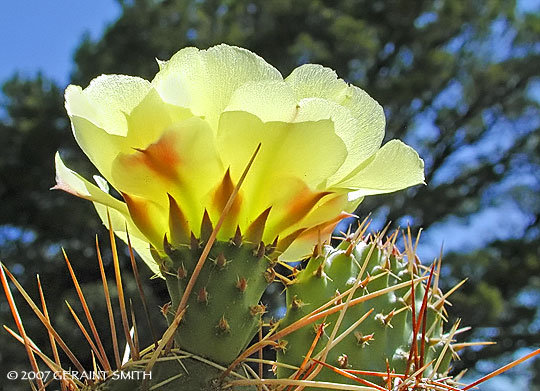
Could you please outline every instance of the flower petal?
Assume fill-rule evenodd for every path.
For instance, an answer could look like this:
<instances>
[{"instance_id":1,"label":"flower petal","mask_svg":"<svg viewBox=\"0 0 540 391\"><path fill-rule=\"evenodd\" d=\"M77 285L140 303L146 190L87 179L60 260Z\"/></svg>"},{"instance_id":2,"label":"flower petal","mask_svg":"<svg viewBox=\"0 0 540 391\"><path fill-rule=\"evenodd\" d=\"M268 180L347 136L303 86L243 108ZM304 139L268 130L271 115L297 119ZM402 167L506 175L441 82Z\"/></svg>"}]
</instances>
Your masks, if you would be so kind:
<instances>
[{"instance_id":1,"label":"flower petal","mask_svg":"<svg viewBox=\"0 0 540 391\"><path fill-rule=\"evenodd\" d=\"M106 131L87 119L79 116L72 116L71 121L74 134L77 142L81 148L101 174L105 178L114 185L112 180L111 169L112 162L120 152L127 153L131 150L125 137L111 134Z\"/></svg>"},{"instance_id":2,"label":"flower petal","mask_svg":"<svg viewBox=\"0 0 540 391\"><path fill-rule=\"evenodd\" d=\"M298 121L307 119L314 120L331 117L336 125L336 133L342 138L346 145L349 153L347 159L341 168L329 179L328 184L337 182L349 174L361 163L377 151L380 147L384 136L385 122L384 112L381 106L363 90L355 86L349 85L339 78L333 70L314 64L306 64L295 69L284 81L291 86L300 102L301 108Z\"/></svg>"},{"instance_id":3,"label":"flower petal","mask_svg":"<svg viewBox=\"0 0 540 391\"><path fill-rule=\"evenodd\" d=\"M415 150L398 140L392 140L387 143L369 160L364 163L355 173L336 185L336 187L346 188L355 191L349 195L350 200L369 195L389 193L415 185L420 184L424 182L424 163Z\"/></svg>"},{"instance_id":4,"label":"flower petal","mask_svg":"<svg viewBox=\"0 0 540 391\"><path fill-rule=\"evenodd\" d=\"M335 174L328 178L328 183L335 183L352 172L362 162L374 154L380 147L384 133L384 116L382 123L382 127L377 124L373 125L372 119L354 117L350 109L334 101L322 98L304 98L298 101L294 91L289 83L271 80L273 81L254 82L246 83L234 92L226 111L247 111L257 116L264 122L275 121L294 122L317 121L323 119L331 119L334 124L336 134L343 140L348 151L347 157L345 161ZM368 111L372 108L363 101L362 105ZM339 100L352 99L340 97ZM315 69L326 69L317 67ZM364 94L369 99L373 100Z\"/></svg>"},{"instance_id":5,"label":"flower petal","mask_svg":"<svg viewBox=\"0 0 540 391\"><path fill-rule=\"evenodd\" d=\"M128 133L127 137L130 148L145 148L152 143L159 139L163 132L178 122L184 120L193 116L191 110L169 104L163 101L161 97L156 90L152 88L145 97L132 111L127 117L128 123Z\"/></svg>"},{"instance_id":6,"label":"flower petal","mask_svg":"<svg viewBox=\"0 0 540 391\"><path fill-rule=\"evenodd\" d=\"M293 90L290 86L282 81L270 80L264 80L266 81L250 82L244 84L235 90L225 111L244 111L254 114L264 122L275 121L294 122L298 112L297 100Z\"/></svg>"},{"instance_id":7,"label":"flower petal","mask_svg":"<svg viewBox=\"0 0 540 391\"><path fill-rule=\"evenodd\" d=\"M304 247L309 247L309 236L306 236L305 232L312 227L319 226L325 222L332 221L335 217L345 213L350 216L348 213L352 213L358 206L361 202L363 198L359 198L349 201L347 193L330 194L320 200L310 211L304 218L297 223L289 227L280 233L280 237L286 237L300 230L304 230L301 240L305 241ZM312 242L311 247L317 242L318 238L311 235Z\"/></svg>"},{"instance_id":8,"label":"flower petal","mask_svg":"<svg viewBox=\"0 0 540 391\"><path fill-rule=\"evenodd\" d=\"M78 115L72 114L71 119L73 131L76 139L81 148L104 177L115 186L111 173L112 162L119 153L131 153L134 148L145 148L160 137L162 132L177 122L192 116L189 110L170 105L162 101L158 93L153 89L149 89L144 97L132 109L130 114L120 112L125 122L125 135L112 134L110 129L98 126L99 120L93 120ZM100 121L106 126L106 122Z\"/></svg>"},{"instance_id":9,"label":"flower petal","mask_svg":"<svg viewBox=\"0 0 540 391\"><path fill-rule=\"evenodd\" d=\"M342 80L338 78L336 72L328 68L314 64L305 64L295 68L285 80L294 90L298 100L305 98L311 98L315 97L327 99L336 102L341 102L347 94L348 84Z\"/></svg>"},{"instance_id":10,"label":"flower petal","mask_svg":"<svg viewBox=\"0 0 540 391\"><path fill-rule=\"evenodd\" d=\"M280 180L279 187L279 191L274 191L271 195L271 211L265 229L263 240L266 244L272 242L277 236L284 237L301 228L306 228L306 225L302 224L305 219L319 203L331 196L329 192L310 189L301 179L294 177L285 177ZM338 214L342 211L339 209L333 211L332 217ZM316 222L320 223L325 220L322 219Z\"/></svg>"},{"instance_id":11,"label":"flower petal","mask_svg":"<svg viewBox=\"0 0 540 391\"><path fill-rule=\"evenodd\" d=\"M52 189L62 190L78 197L99 203L128 215L127 207L124 203L116 199L109 194L105 192L99 187L91 183L75 172L66 167L61 158L58 151L55 156L56 180L56 184Z\"/></svg>"},{"instance_id":12,"label":"flower petal","mask_svg":"<svg viewBox=\"0 0 540 391\"><path fill-rule=\"evenodd\" d=\"M151 256L147 239L134 224L129 214L126 204L116 199L96 185L94 185L75 172L66 167L58 153L55 155L56 175L57 185L52 189L60 189L85 199L92 201L104 225L108 227L108 222L107 211L110 215L113 230L119 237L127 243L126 229L128 230L132 246L154 273L159 274L159 270L158 266Z\"/></svg>"},{"instance_id":13,"label":"flower petal","mask_svg":"<svg viewBox=\"0 0 540 391\"><path fill-rule=\"evenodd\" d=\"M221 116L218 134L218 148L225 166L230 167L232 179L238 179L260 142L261 148L242 187L244 194L244 206L247 218L255 219L262 211L273 205L278 193L284 191L283 183L286 183L288 178L298 178L311 189L317 190L320 185L340 167L346 157L346 149L341 139L335 134L333 124L330 120L296 123L272 122L263 123L258 117L246 112L226 112Z\"/></svg>"},{"instance_id":14,"label":"flower petal","mask_svg":"<svg viewBox=\"0 0 540 391\"><path fill-rule=\"evenodd\" d=\"M363 90L351 84L348 89L348 93L344 99L338 103L350 110L352 114L358 121L360 132L357 136L373 138L377 140L376 144L380 146L384 137L385 127L386 121L383 108L377 101L370 96Z\"/></svg>"},{"instance_id":15,"label":"flower petal","mask_svg":"<svg viewBox=\"0 0 540 391\"><path fill-rule=\"evenodd\" d=\"M194 233L197 233L204 208L202 201L206 194L216 187L221 180L225 171L215 150L213 133L206 122L197 117L193 117L177 123L162 134L158 140L144 149L139 149L120 154L113 163L112 173L115 186L123 193L133 196L137 196L153 202L167 210L169 202L168 195L173 196L184 212Z\"/></svg>"},{"instance_id":16,"label":"flower petal","mask_svg":"<svg viewBox=\"0 0 540 391\"><path fill-rule=\"evenodd\" d=\"M114 234L127 244L128 242L128 233L129 235L129 240L133 249L156 276L163 278L160 271L159 266L152 255L151 256L150 246L147 239L143 236L139 236L133 233L139 231L134 225L129 217L117 210L108 208L101 204L94 202L94 206L104 225L108 228L108 216L110 216L112 227Z\"/></svg>"},{"instance_id":17,"label":"flower petal","mask_svg":"<svg viewBox=\"0 0 540 391\"><path fill-rule=\"evenodd\" d=\"M155 248L162 249L164 238L168 230L168 211L159 205L151 201L143 199L139 197L122 194L125 200L131 217L138 228Z\"/></svg>"},{"instance_id":18,"label":"flower petal","mask_svg":"<svg viewBox=\"0 0 540 391\"><path fill-rule=\"evenodd\" d=\"M66 108L69 116L76 116L85 118L106 131L111 134L125 136L127 135L127 125L126 114L128 114L144 99L151 87L151 83L141 78L121 75L102 75L91 81L90 85L83 90L80 86L69 85L65 92Z\"/></svg>"},{"instance_id":19,"label":"flower petal","mask_svg":"<svg viewBox=\"0 0 540 391\"><path fill-rule=\"evenodd\" d=\"M352 216L347 213L341 213L336 217L303 231L300 234L284 252L279 257L280 260L285 262L289 261L290 262L297 261L305 258L312 254L314 247L320 238L322 243L329 243L331 234L339 222L344 219Z\"/></svg>"},{"instance_id":20,"label":"flower petal","mask_svg":"<svg viewBox=\"0 0 540 391\"><path fill-rule=\"evenodd\" d=\"M206 50L200 50L193 48L186 48L179 51L167 62L162 65L160 70L152 82L164 100L172 104L191 109L194 114L203 117L216 129L220 114L227 106L234 91L246 82L268 80L282 80L282 76L277 70L255 54L245 49L223 45L219 45Z\"/></svg>"},{"instance_id":21,"label":"flower petal","mask_svg":"<svg viewBox=\"0 0 540 391\"><path fill-rule=\"evenodd\" d=\"M340 193L330 195L321 200L301 222L293 227L291 227L291 230L295 230L301 227L312 227L320 224L325 221L328 221L342 212L353 213L363 199L357 199L349 202L347 193L338 194Z\"/></svg>"},{"instance_id":22,"label":"flower petal","mask_svg":"<svg viewBox=\"0 0 540 391\"><path fill-rule=\"evenodd\" d=\"M348 151L347 158L339 169L328 179L327 183L330 184L337 182L349 174L364 161L374 154L380 147L383 133L376 127L370 125L366 126L351 114L350 110L334 102L319 98L307 98L301 100L299 104L298 116L296 121L331 119L334 124L336 134L342 139Z\"/></svg>"}]
</instances>

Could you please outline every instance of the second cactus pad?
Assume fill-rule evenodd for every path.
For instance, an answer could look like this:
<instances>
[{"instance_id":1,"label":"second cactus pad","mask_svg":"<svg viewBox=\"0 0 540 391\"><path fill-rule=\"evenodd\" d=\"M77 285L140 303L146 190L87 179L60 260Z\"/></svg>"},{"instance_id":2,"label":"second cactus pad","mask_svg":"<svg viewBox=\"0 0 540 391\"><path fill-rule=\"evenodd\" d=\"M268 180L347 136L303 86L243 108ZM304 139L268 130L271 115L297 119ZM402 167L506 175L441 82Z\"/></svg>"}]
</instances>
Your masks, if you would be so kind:
<instances>
[{"instance_id":1,"label":"second cactus pad","mask_svg":"<svg viewBox=\"0 0 540 391\"><path fill-rule=\"evenodd\" d=\"M347 308L341 320L338 330L334 330L340 318L340 310L308 326L304 326L280 340L277 359L279 363L300 367L304 363L301 373L286 366L278 366L277 374L280 379L293 376L299 379L305 378L316 361L305 360L307 355L338 369L333 370L325 366L313 380L357 384L356 380L345 378L338 370L357 370L378 372L384 374L390 371L399 374L411 374L423 365L435 360L423 373L444 373L448 368L451 357L451 349L444 342L443 328L444 300L439 293L430 288L427 297L425 323L417 326L416 355L410 355L414 332L413 325L413 310L417 321L426 289L426 281L418 278L430 273L422 268L416 258L410 260L404 257L389 240L384 245L377 241L352 243L350 238L345 240L336 248L326 246L311 257L304 269L297 273L293 283L287 287L287 313L280 323L282 330L355 286L353 299L373 294L371 298ZM369 382L382 384L383 375L368 377ZM347 294L332 303L330 307L345 303L348 298ZM321 326L323 330L314 348L310 351ZM334 345L329 349L329 339L333 336ZM437 360L444 349L444 356L437 365ZM371 309L372 311L364 320L360 321ZM376 294L380 289L387 293ZM392 288L402 284L398 290ZM415 298L413 303L412 296L413 289ZM422 344L422 333L425 338ZM418 280L413 286L413 280Z\"/></svg>"}]
</instances>

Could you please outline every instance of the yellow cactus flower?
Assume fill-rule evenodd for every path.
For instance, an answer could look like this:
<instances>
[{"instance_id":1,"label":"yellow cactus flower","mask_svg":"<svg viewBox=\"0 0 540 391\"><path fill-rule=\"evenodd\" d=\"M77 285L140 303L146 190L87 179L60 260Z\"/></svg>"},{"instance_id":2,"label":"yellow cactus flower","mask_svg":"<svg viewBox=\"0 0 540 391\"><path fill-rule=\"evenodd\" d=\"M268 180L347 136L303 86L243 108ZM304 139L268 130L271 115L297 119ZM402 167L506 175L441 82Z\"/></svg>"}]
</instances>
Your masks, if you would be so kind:
<instances>
[{"instance_id":1,"label":"yellow cactus flower","mask_svg":"<svg viewBox=\"0 0 540 391\"><path fill-rule=\"evenodd\" d=\"M71 85L65 90L66 107L77 142L104 178L96 177L97 187L66 167L60 158L56 156L57 178L56 187L92 201L104 222L109 209L115 232L125 240L126 227L136 250L155 271L157 266L150 255L149 248L163 249L164 237L175 247L188 243L191 236L200 237L203 219L215 223L252 154L260 143L261 147L217 239L228 240L238 228L245 234L254 222L263 228L262 241L267 244L276 240L283 259L306 255L311 249L318 234L329 234L346 212L352 212L365 196L391 192L424 182L423 162L415 151L398 140L392 140L381 147L386 122L381 106L364 91L339 79L333 70L309 63L298 67L286 78L261 58L248 50L220 44L207 50L183 48L167 62L159 62L160 70L151 82L135 77L120 75L103 75L93 80L87 88ZM123 202L108 193L109 184L123 196Z\"/></svg>"}]
</instances>

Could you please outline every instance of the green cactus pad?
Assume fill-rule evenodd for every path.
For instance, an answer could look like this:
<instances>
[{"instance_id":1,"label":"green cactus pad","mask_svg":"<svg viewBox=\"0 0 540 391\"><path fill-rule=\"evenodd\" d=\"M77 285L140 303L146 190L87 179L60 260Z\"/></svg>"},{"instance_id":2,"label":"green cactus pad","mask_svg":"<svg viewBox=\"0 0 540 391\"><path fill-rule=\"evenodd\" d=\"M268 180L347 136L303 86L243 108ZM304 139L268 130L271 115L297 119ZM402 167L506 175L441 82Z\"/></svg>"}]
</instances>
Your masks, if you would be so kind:
<instances>
[{"instance_id":1,"label":"green cactus pad","mask_svg":"<svg viewBox=\"0 0 540 391\"><path fill-rule=\"evenodd\" d=\"M336 249L326 245L321 253L310 258L306 267L297 274L292 284L287 287L287 313L280 323L280 329L287 327L353 286L359 277L360 282L353 298L355 298L417 278L420 266L417 260L406 260L391 243L362 242L352 245L349 239L343 241ZM340 369L352 369L387 373L387 362L391 371L403 374L406 370L413 336L411 296L411 284L407 286L373 298L347 309L335 338L342 334L371 309L372 313L328 352L326 363ZM277 362L300 367L315 339L318 325L324 322L324 330L312 354L312 358L323 351L341 313L337 312L311 326L304 327L284 337L280 344L286 348L278 350ZM433 304L439 296L430 290L427 310L425 352L424 363L436 359L443 346L443 322L440 309L434 309ZM353 384L360 384L324 367L314 380ZM426 285L424 281L415 285L415 309L417 318L422 304ZM294 374L293 370L278 365L277 378L286 378ZM448 348L447 353L437 372L443 372L448 368L451 354ZM383 380L379 377L368 377L368 381L381 384ZM430 366L424 373L429 374L434 367ZM415 371L413 364L409 369L409 374ZM421 342L418 336L418 352ZM346 302L347 296L341 299Z\"/></svg>"},{"instance_id":2,"label":"green cactus pad","mask_svg":"<svg viewBox=\"0 0 540 391\"><path fill-rule=\"evenodd\" d=\"M267 256L271 249L264 246L261 241L258 245L242 241L241 236L237 236L236 240L225 242L216 242L213 246L189 298L186 312L177 330L175 340L180 348L224 365L230 364L247 345L256 333L261 323L261 317L266 309L259 302L266 287L274 278L272 264ZM184 246L176 249L167 249L168 257L161 260L161 268L166 280L172 302L166 315L171 322L202 250L202 244L193 237L191 247Z\"/></svg>"}]
</instances>

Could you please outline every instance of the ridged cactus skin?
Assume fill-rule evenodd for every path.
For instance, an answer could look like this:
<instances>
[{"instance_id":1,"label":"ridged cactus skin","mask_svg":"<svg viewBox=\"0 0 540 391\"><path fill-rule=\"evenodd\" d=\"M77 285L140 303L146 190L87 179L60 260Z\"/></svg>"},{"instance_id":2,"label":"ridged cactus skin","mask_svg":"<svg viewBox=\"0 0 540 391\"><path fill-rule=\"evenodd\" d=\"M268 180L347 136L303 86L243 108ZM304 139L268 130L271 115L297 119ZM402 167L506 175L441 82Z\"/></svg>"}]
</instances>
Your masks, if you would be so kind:
<instances>
[{"instance_id":1,"label":"ridged cactus skin","mask_svg":"<svg viewBox=\"0 0 540 391\"><path fill-rule=\"evenodd\" d=\"M418 263L409 263L390 242L384 245L374 242L368 243L362 242L351 246L350 240L344 240L336 249L326 245L321 254L312 256L306 267L298 273L292 284L287 287L287 313L280 323L281 330L329 301L338 293L342 293L353 286L363 265L365 270L361 277L362 282L355 293L354 298L418 277ZM354 369L387 373L386 359L391 370L401 374L406 370L408 357L413 336L411 298L411 290L409 286L390 292L348 308L336 338L373 307L374 312L359 325L328 353L326 363L341 369ZM299 367L302 363L316 336L316 329L322 320L313 326L300 329L286 336L280 344L284 349L278 350L277 361ZM425 363L438 357L443 345L442 340L443 322L439 311L428 305L426 329L429 333L425 345ZM315 356L323 350L339 316L339 312L327 317L324 321L326 327L311 356ZM343 383L359 384L327 368L323 368L315 380ZM415 285L415 295L416 317L420 310L425 290L425 283ZM293 370L278 366L277 378L285 378L294 374ZM451 356L448 352L437 372L444 372L448 367ZM370 382L381 383L383 379L370 377ZM409 375L416 370L412 366ZM421 337L417 338L419 347Z\"/></svg>"},{"instance_id":2,"label":"ridged cactus skin","mask_svg":"<svg viewBox=\"0 0 540 391\"><path fill-rule=\"evenodd\" d=\"M272 266L268 256L272 249L261 243L257 245L242 240L241 234L227 242L217 241L213 246L189 298L187 310L177 330L175 340L180 348L226 366L232 362L247 345L256 333L260 325L265 308L259 302L266 287L274 278ZM201 254L204 242L192 237L192 245L168 250L168 257L162 260L162 272L166 278L167 285L172 302L166 314L170 322L174 317L175 312Z\"/></svg>"}]
</instances>

